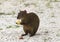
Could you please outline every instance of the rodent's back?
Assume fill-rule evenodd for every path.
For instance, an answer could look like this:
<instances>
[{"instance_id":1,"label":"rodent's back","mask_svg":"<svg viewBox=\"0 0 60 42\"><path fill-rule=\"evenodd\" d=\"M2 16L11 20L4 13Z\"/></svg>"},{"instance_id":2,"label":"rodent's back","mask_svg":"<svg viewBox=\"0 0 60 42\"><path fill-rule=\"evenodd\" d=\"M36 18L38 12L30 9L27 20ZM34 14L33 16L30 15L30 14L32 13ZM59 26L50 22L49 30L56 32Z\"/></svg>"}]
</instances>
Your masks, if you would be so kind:
<instances>
[{"instance_id":1,"label":"rodent's back","mask_svg":"<svg viewBox=\"0 0 60 42\"><path fill-rule=\"evenodd\" d=\"M31 12L32 13L28 13L28 17L30 18L30 25L32 25L34 27L38 27L39 25L39 18L35 13Z\"/></svg>"},{"instance_id":2,"label":"rodent's back","mask_svg":"<svg viewBox=\"0 0 60 42\"><path fill-rule=\"evenodd\" d=\"M39 17L34 13L30 13L28 14L30 18L30 28L31 26L35 34L37 32L39 25Z\"/></svg>"}]
</instances>

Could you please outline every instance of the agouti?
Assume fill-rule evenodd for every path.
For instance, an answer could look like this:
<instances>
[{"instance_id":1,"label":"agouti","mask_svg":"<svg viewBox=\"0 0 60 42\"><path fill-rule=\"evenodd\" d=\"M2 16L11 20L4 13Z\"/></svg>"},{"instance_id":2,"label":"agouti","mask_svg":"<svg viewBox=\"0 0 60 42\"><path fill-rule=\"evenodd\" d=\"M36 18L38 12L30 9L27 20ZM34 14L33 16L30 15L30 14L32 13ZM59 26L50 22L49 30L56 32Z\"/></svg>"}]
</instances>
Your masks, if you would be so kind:
<instances>
[{"instance_id":1,"label":"agouti","mask_svg":"<svg viewBox=\"0 0 60 42\"><path fill-rule=\"evenodd\" d=\"M20 11L18 14L16 24L23 25L23 29L25 33L26 34L22 34L22 36L24 36L28 34L29 32L30 36L30 37L35 35L38 29L39 25L39 20L38 16L34 13L33 12L27 13L27 11L25 9L24 11Z\"/></svg>"}]
</instances>

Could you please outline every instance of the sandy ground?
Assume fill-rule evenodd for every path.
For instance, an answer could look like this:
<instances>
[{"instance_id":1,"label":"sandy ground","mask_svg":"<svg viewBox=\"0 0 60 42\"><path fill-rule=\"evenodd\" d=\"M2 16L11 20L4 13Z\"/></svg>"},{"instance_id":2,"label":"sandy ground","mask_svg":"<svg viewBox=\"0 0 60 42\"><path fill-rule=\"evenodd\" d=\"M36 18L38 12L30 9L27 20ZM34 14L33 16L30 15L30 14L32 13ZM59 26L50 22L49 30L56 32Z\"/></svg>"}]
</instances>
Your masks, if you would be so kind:
<instances>
[{"instance_id":1,"label":"sandy ground","mask_svg":"<svg viewBox=\"0 0 60 42\"><path fill-rule=\"evenodd\" d=\"M39 1L35 0L0 0L0 42L60 42L60 0L37 0ZM23 26L18 25L20 26L16 25L16 19L17 15L20 10L27 10L28 14L30 12L34 12L38 15L40 19L40 23L39 28L35 36L31 37L29 37L29 35L22 37L25 39L20 39L18 38L22 36L20 35L24 33L23 28Z\"/></svg>"}]
</instances>

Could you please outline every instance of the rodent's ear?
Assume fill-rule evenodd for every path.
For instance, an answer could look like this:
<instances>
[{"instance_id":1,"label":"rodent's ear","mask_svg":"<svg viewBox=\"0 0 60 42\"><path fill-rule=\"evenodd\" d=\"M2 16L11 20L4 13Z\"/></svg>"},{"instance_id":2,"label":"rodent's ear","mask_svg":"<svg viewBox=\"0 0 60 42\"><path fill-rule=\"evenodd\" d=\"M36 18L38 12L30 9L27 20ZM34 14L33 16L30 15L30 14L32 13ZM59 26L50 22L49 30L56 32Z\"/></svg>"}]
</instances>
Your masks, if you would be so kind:
<instances>
[{"instance_id":1,"label":"rodent's ear","mask_svg":"<svg viewBox=\"0 0 60 42\"><path fill-rule=\"evenodd\" d=\"M24 13L27 13L26 9L25 11L24 9Z\"/></svg>"}]
</instances>

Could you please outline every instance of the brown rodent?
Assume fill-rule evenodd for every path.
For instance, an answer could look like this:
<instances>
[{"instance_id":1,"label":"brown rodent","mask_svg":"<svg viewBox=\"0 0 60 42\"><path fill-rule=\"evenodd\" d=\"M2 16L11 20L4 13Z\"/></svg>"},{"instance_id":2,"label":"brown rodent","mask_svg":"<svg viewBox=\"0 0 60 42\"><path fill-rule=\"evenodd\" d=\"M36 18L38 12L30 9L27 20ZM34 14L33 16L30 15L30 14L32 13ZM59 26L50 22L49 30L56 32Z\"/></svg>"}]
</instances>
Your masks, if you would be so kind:
<instances>
[{"instance_id":1,"label":"brown rodent","mask_svg":"<svg viewBox=\"0 0 60 42\"><path fill-rule=\"evenodd\" d=\"M39 25L39 20L38 16L34 13L33 12L27 13L27 11L25 9L24 11L20 11L18 14L17 18L18 20L17 19L16 24L17 24L21 25L19 24L23 25L23 29L25 33L26 34L22 34L22 36L24 36L28 34L29 33L31 38L31 36L34 36L38 29Z\"/></svg>"}]
</instances>

